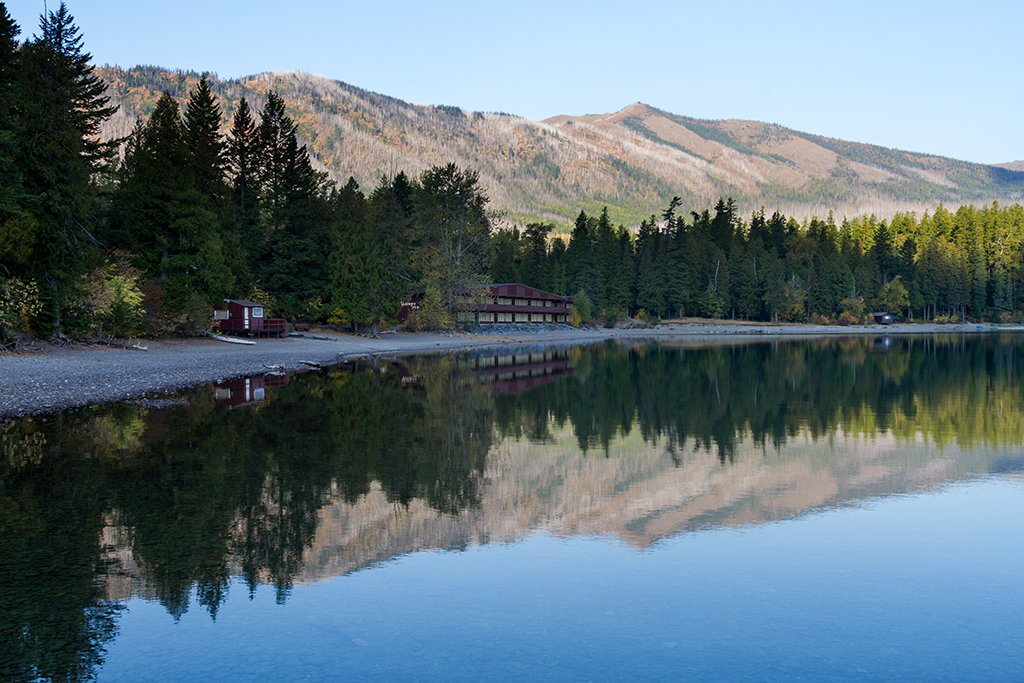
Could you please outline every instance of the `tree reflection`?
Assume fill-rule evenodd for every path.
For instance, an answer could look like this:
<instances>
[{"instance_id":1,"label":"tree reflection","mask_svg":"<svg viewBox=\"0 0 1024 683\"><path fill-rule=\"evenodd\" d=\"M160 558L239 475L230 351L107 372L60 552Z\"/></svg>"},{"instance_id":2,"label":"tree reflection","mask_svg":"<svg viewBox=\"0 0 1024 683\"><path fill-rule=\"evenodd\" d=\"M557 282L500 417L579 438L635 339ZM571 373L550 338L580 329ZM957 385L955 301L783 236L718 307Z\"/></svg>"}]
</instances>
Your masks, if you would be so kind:
<instances>
[{"instance_id":1,"label":"tree reflection","mask_svg":"<svg viewBox=\"0 0 1024 683\"><path fill-rule=\"evenodd\" d=\"M872 338L818 339L795 342L739 342L708 347L606 342L572 352L575 373L570 380L549 384L525 395L495 397L496 426L503 436L520 436L539 414L548 415L555 424L570 423L583 451L606 450L615 436L637 430L646 441L663 441L674 453L694 448L715 451L723 463L733 458L738 440L748 434L756 444L779 446L803 431L815 440L838 433L873 434L891 431L898 438L912 439L919 434L942 445L954 438L962 445L1016 443L1021 439L1020 369L1024 340L1019 336L980 336L966 343L961 334L947 337L895 338L879 349Z\"/></svg>"},{"instance_id":2,"label":"tree reflection","mask_svg":"<svg viewBox=\"0 0 1024 683\"><path fill-rule=\"evenodd\" d=\"M6 681L73 681L89 679L104 660L105 645L115 637L117 604L106 599L94 573L104 569L103 547L97 542L104 524L106 472L100 467L93 467L87 453L76 452L74 439L64 440L65 425L58 423L43 431L37 421L0 427L4 460L0 467L3 485L0 501L0 633L0 678ZM12 470L9 464L12 460L22 466ZM15 437L20 426L25 440ZM31 457L21 457L31 450Z\"/></svg>"},{"instance_id":3,"label":"tree reflection","mask_svg":"<svg viewBox=\"0 0 1024 683\"><path fill-rule=\"evenodd\" d=\"M7 680L78 680L90 678L103 661L104 646L116 633L115 573L139 571L149 592L178 620L195 600L215 619L229 592L231 574L242 576L252 596L260 585L273 585L278 601L286 600L316 533L320 510L331 500L359 501L377 482L389 502L402 507L421 499L438 512L454 516L482 505L487 457L500 436L551 442L553 429L570 425L582 451L606 453L618 438L636 430L643 439L664 444L666 454L680 466L694 449L713 451L727 468L743 438L777 447L801 432L815 439L836 435L890 432L898 438L994 445L1021 442L1024 426L1020 373L1024 343L1021 337L964 339L959 337L896 339L882 346L864 338L748 343L699 347L607 343L559 351L555 357L521 354L532 377L514 386L516 354L468 362L452 356L357 363L295 378L288 386L268 390L264 401L231 412L218 406L209 391L186 393L190 404L157 411L132 404L67 412L53 419L12 421L0 427L0 569L4 574L0 603L0 676ZM101 539L108 526L120 528L130 547L132 568L114 563ZM480 371L494 365L493 382ZM533 387L517 395L512 386Z\"/></svg>"}]
</instances>

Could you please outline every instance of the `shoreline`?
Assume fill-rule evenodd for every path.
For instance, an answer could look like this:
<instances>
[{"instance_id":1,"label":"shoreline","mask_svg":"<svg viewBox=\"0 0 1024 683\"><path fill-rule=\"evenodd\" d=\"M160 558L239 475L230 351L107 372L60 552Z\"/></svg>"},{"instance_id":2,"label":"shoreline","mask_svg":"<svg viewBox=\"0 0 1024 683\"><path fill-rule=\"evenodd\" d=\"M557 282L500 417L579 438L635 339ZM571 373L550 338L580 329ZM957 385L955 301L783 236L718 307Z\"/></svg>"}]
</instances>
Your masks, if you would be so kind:
<instances>
[{"instance_id":1,"label":"shoreline","mask_svg":"<svg viewBox=\"0 0 1024 683\"><path fill-rule=\"evenodd\" d=\"M927 324L865 325L845 327L796 324L775 324L736 322L684 321L663 323L652 328L613 329L571 328L512 329L485 333L448 333L398 332L382 334L379 339L367 339L344 333L326 332L333 340L298 337L259 340L255 345L230 344L206 338L148 341L148 351L91 345L54 346L39 340L28 350L15 354L0 354L0 421L100 403L145 399L157 394L268 371L266 365L279 365L290 371L304 368L303 360L327 366L357 357L425 354L491 346L582 344L610 339L667 341L673 339L698 344L807 337L880 336L989 333L1002 331L1021 332L1024 327L968 324Z\"/></svg>"}]
</instances>

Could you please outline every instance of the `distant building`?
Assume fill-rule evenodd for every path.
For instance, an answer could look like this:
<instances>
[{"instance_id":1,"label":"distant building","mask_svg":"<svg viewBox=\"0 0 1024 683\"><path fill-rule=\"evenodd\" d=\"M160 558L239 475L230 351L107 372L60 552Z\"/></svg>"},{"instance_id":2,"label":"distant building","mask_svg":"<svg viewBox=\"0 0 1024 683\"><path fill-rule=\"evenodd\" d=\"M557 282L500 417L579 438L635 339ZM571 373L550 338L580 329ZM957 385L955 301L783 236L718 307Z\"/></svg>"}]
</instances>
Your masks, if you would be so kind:
<instances>
[{"instance_id":1,"label":"distant building","mask_svg":"<svg viewBox=\"0 0 1024 683\"><path fill-rule=\"evenodd\" d=\"M224 306L214 305L214 318L217 330L221 332L252 336L286 336L288 332L288 322L284 319L268 319L264 317L264 305L255 302L244 300L224 299Z\"/></svg>"},{"instance_id":2,"label":"distant building","mask_svg":"<svg viewBox=\"0 0 1024 683\"><path fill-rule=\"evenodd\" d=\"M480 293L467 296L462 309L457 312L457 322L465 324L540 323L568 323L569 305L573 303L573 297L555 295L545 291L515 283L503 283L481 288ZM404 300L398 318L399 323L405 322L412 311L417 310L424 294L420 291Z\"/></svg>"}]
</instances>

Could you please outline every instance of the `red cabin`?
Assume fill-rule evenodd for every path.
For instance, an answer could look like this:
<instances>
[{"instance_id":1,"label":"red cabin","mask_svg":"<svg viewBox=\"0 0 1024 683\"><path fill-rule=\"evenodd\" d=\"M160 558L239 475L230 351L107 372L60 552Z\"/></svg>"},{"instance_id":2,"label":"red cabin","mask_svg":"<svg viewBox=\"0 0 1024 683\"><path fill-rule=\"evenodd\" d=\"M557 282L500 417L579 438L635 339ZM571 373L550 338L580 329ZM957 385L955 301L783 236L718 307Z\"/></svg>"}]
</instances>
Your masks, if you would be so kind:
<instances>
[{"instance_id":1,"label":"red cabin","mask_svg":"<svg viewBox=\"0 0 1024 683\"><path fill-rule=\"evenodd\" d=\"M226 299L223 306L219 305L214 306L214 318L218 331L232 334L252 336L272 336L279 337L288 335L288 322L284 319L268 319L264 317L264 309L263 305L251 301Z\"/></svg>"}]
</instances>

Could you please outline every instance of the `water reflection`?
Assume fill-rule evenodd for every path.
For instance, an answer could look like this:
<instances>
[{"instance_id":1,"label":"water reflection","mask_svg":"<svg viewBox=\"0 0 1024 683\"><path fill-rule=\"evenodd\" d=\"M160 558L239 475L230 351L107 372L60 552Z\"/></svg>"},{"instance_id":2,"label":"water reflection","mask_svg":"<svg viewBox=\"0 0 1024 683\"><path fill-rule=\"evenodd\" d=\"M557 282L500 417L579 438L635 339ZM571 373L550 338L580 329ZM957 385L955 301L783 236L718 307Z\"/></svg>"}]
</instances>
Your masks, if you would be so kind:
<instances>
[{"instance_id":1,"label":"water reflection","mask_svg":"<svg viewBox=\"0 0 1024 683\"><path fill-rule=\"evenodd\" d=\"M459 356L370 361L297 376L258 377L182 394L188 404L158 410L127 404L9 422L0 428L0 569L5 577L0 609L0 676L14 680L87 678L102 664L104 647L115 635L117 605L133 594L156 600L178 620L196 603L215 620L237 576L252 596L259 585L273 586L278 602L286 601L295 583L344 574L423 548L463 548L474 544L514 540L540 528L564 535L610 534L639 549L686 531L778 520L984 472L1020 471L1019 457L1004 453L1023 440L1020 367L1024 338L862 338L712 345L604 343L589 348L501 350Z\"/></svg>"},{"instance_id":2,"label":"water reflection","mask_svg":"<svg viewBox=\"0 0 1024 683\"><path fill-rule=\"evenodd\" d=\"M290 372L283 370L275 370L266 374L232 379L216 383L214 387L214 397L218 405L230 409L240 408L253 405L265 399L267 389L287 386L290 378Z\"/></svg>"}]
</instances>

